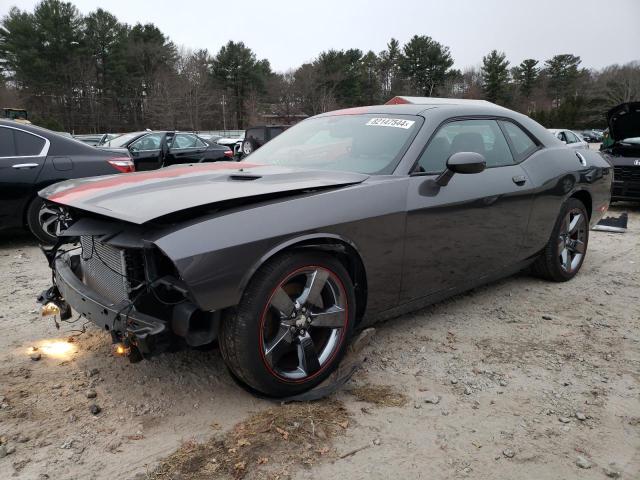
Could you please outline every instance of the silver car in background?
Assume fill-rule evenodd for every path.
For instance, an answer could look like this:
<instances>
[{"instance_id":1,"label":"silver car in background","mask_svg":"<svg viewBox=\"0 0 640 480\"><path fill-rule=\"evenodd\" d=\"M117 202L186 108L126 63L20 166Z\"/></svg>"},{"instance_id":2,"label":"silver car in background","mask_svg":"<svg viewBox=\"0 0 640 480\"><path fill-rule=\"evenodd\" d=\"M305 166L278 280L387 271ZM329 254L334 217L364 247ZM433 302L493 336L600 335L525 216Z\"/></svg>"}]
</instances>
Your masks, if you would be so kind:
<instances>
[{"instance_id":1,"label":"silver car in background","mask_svg":"<svg viewBox=\"0 0 640 480\"><path fill-rule=\"evenodd\" d=\"M558 139L565 143L570 148L579 150L582 149L589 149L588 143L578 134L570 130L564 129L548 129L551 133L555 135Z\"/></svg>"}]
</instances>

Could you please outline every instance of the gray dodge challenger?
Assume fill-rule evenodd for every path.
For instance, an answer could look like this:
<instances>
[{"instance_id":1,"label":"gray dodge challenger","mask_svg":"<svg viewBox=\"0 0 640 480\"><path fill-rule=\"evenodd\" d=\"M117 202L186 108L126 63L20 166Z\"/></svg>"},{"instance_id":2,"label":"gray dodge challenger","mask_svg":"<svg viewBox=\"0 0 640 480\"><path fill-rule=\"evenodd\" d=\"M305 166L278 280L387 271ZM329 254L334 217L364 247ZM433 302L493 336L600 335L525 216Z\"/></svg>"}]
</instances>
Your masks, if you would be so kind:
<instances>
[{"instance_id":1,"label":"gray dodge challenger","mask_svg":"<svg viewBox=\"0 0 640 480\"><path fill-rule=\"evenodd\" d=\"M572 151L531 118L484 101L402 97L382 106L370 106L325 113L300 122L240 162L181 165L155 171L67 181L43 189L39 195L65 212L72 222L46 254L53 273L53 286L41 295L43 310L69 317L72 309L110 333L118 351L136 360L185 346L196 347L217 343L232 375L255 392L276 397L296 395L318 385L337 367L355 330L524 269L556 283L574 278L586 257L590 228L608 209L613 169L596 151Z\"/></svg>"}]
</instances>

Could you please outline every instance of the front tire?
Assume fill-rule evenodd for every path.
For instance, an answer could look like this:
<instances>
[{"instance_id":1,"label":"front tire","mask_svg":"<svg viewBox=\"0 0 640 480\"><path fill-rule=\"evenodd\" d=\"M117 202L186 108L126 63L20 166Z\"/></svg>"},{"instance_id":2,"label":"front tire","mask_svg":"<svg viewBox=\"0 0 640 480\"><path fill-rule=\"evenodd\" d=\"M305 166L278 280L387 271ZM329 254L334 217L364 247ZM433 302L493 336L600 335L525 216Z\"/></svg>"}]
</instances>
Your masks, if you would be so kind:
<instances>
[{"instance_id":1,"label":"front tire","mask_svg":"<svg viewBox=\"0 0 640 480\"><path fill-rule=\"evenodd\" d=\"M562 282L570 280L578 273L586 257L589 235L589 218L585 205L578 199L570 198L563 204L549 241L532 267L534 274L551 281Z\"/></svg>"},{"instance_id":2,"label":"front tire","mask_svg":"<svg viewBox=\"0 0 640 480\"><path fill-rule=\"evenodd\" d=\"M343 265L337 259L322 253L284 253L269 261L257 271L247 287L237 308L224 317L219 338L222 355L231 373L252 389L273 397L286 397L309 390L324 380L336 367L344 354L355 323L355 297L353 284Z\"/></svg>"}]
</instances>

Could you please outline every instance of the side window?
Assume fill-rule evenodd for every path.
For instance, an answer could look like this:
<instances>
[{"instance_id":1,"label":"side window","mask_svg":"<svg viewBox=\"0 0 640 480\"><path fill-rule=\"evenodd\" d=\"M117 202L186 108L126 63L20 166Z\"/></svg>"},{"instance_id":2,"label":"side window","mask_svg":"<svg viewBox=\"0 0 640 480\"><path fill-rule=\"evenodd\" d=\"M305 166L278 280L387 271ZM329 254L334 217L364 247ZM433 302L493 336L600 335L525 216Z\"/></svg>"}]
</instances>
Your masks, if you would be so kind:
<instances>
[{"instance_id":1,"label":"side window","mask_svg":"<svg viewBox=\"0 0 640 480\"><path fill-rule=\"evenodd\" d=\"M519 159L524 159L536 150L537 146L534 142L519 126L507 121L500 121L501 124L510 140Z\"/></svg>"},{"instance_id":2,"label":"side window","mask_svg":"<svg viewBox=\"0 0 640 480\"><path fill-rule=\"evenodd\" d=\"M571 132L570 131L566 131L565 133L567 140L568 143L575 143L579 142L579 140L577 136Z\"/></svg>"},{"instance_id":3,"label":"side window","mask_svg":"<svg viewBox=\"0 0 640 480\"><path fill-rule=\"evenodd\" d=\"M445 169L447 160L452 154L465 151L479 153L484 156L488 167L504 166L514 164L514 160L505 138L500 129L496 120L485 119L465 120L449 122L442 127L431 140L419 160L419 164L426 173L440 173Z\"/></svg>"},{"instance_id":4,"label":"side window","mask_svg":"<svg viewBox=\"0 0 640 480\"><path fill-rule=\"evenodd\" d=\"M18 130L14 130L14 139L16 152L17 156L38 156L42 151L46 143L44 139L28 133Z\"/></svg>"},{"instance_id":5,"label":"side window","mask_svg":"<svg viewBox=\"0 0 640 480\"><path fill-rule=\"evenodd\" d=\"M13 130L8 128L0 127L0 157L12 157L16 156L16 152L14 143Z\"/></svg>"},{"instance_id":6,"label":"side window","mask_svg":"<svg viewBox=\"0 0 640 480\"><path fill-rule=\"evenodd\" d=\"M140 151L159 150L162 139L163 133L154 133L146 135L135 141L130 145L130 148L135 151Z\"/></svg>"},{"instance_id":7,"label":"side window","mask_svg":"<svg viewBox=\"0 0 640 480\"><path fill-rule=\"evenodd\" d=\"M190 148L194 148L202 146L202 142L193 134L176 134L172 144L173 148L181 149Z\"/></svg>"}]
</instances>

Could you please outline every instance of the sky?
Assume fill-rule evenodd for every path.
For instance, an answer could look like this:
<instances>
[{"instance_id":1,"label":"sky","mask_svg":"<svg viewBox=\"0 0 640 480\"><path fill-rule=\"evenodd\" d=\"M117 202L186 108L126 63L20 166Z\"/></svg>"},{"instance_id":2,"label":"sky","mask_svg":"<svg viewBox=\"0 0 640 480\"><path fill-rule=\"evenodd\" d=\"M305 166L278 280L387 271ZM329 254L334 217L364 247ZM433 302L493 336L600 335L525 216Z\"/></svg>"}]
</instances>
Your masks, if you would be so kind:
<instances>
[{"instance_id":1,"label":"sky","mask_svg":"<svg viewBox=\"0 0 640 480\"><path fill-rule=\"evenodd\" d=\"M275 71L283 72L311 60L324 50L356 48L378 52L386 48L387 41L393 37L404 43L414 35L427 35L449 47L457 68L479 66L483 56L493 49L504 51L512 64L517 64L525 58L544 60L556 54L569 53L581 56L584 67L598 69L611 64L640 60L640 0L315 0L245 0L239 1L189 0L74 0L75 4L84 15L101 6L128 24L154 22L176 45L194 49L205 48L214 53L229 40L242 41L254 51L259 59L267 58ZM0 0L0 16L4 16L13 5L30 12L39 0Z\"/></svg>"}]
</instances>

